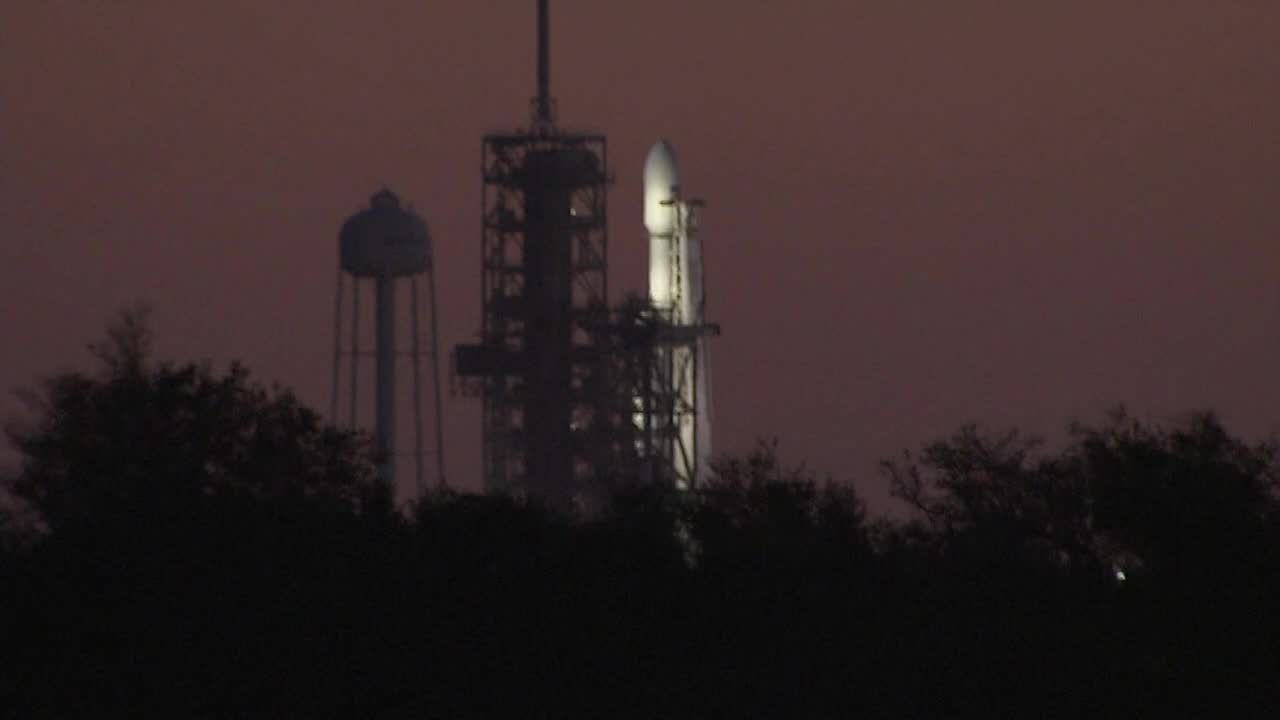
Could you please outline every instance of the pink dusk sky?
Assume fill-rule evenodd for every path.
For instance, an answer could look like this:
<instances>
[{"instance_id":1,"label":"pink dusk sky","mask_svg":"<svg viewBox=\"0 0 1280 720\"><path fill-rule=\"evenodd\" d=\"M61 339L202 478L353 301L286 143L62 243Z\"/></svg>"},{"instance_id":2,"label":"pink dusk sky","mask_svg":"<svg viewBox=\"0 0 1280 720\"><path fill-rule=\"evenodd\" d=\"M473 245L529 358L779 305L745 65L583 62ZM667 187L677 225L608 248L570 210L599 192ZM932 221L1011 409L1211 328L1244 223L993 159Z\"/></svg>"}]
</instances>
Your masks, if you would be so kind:
<instances>
[{"instance_id":1,"label":"pink dusk sky","mask_svg":"<svg viewBox=\"0 0 1280 720\"><path fill-rule=\"evenodd\" d=\"M972 422L1058 436L1069 420L1095 421L1120 402L1140 417L1167 423L1192 408L1214 408L1239 435L1263 440L1280 426L1280 3L1188 0L1019 1L685 0L553 0L553 85L563 125L605 132L616 182L609 201L613 294L644 290L647 244L642 230L640 174L646 149L661 136L677 147L686 191L703 199L710 316L724 327L713 348L717 450L744 452L759 438L779 437L784 458L856 483L875 504L886 494L875 462ZM88 367L85 350L117 309L139 300L152 305L160 355L177 360L244 361L260 379L292 386L313 407L328 408L337 228L385 183L424 214L436 239L442 349L471 339L479 327L479 146L482 133L525 124L534 75L533 0L197 1L14 0L0 5L0 413L11 418L23 407L10 392L56 370ZM462 488L478 487L479 403L451 397L445 405L450 477Z\"/></svg>"}]
</instances>

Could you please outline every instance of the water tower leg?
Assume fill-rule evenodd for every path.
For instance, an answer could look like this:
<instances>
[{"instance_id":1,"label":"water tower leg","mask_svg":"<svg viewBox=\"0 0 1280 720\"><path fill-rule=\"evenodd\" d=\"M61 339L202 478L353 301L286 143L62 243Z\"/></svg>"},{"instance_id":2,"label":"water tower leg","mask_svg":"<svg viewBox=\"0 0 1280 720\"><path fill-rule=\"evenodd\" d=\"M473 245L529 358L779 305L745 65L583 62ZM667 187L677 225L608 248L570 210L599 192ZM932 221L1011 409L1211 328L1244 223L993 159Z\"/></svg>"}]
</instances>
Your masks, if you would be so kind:
<instances>
[{"instance_id":1,"label":"water tower leg","mask_svg":"<svg viewBox=\"0 0 1280 720\"><path fill-rule=\"evenodd\" d=\"M349 427L355 430L358 417L358 399L360 346L359 327L360 284L358 277L353 277L352 284L352 307L351 340L350 344L351 356L350 384Z\"/></svg>"},{"instance_id":2,"label":"water tower leg","mask_svg":"<svg viewBox=\"0 0 1280 720\"><path fill-rule=\"evenodd\" d=\"M329 421L336 424L338 420L338 410L339 382L341 363L341 355L342 305L344 290L343 272L340 268L337 275L334 323L334 346L331 393L331 403Z\"/></svg>"},{"instance_id":3,"label":"water tower leg","mask_svg":"<svg viewBox=\"0 0 1280 720\"><path fill-rule=\"evenodd\" d=\"M430 354L433 376L434 425L437 474L436 480L439 487L446 487L445 464L445 452L443 432L442 403L438 346L436 292L434 280L434 264L427 275L430 310Z\"/></svg>"},{"instance_id":4,"label":"water tower leg","mask_svg":"<svg viewBox=\"0 0 1280 720\"><path fill-rule=\"evenodd\" d=\"M417 494L420 500L426 491L423 480L423 432L420 371L421 358L419 312L419 300L417 282L417 277L413 276L409 279L411 296L410 300L411 312L412 338L411 349L413 379L415 454L415 480Z\"/></svg>"},{"instance_id":5,"label":"water tower leg","mask_svg":"<svg viewBox=\"0 0 1280 720\"><path fill-rule=\"evenodd\" d=\"M380 474L386 482L394 488L395 384L395 308L394 277L381 276L376 279L376 411L375 432L380 452L385 453Z\"/></svg>"}]
</instances>

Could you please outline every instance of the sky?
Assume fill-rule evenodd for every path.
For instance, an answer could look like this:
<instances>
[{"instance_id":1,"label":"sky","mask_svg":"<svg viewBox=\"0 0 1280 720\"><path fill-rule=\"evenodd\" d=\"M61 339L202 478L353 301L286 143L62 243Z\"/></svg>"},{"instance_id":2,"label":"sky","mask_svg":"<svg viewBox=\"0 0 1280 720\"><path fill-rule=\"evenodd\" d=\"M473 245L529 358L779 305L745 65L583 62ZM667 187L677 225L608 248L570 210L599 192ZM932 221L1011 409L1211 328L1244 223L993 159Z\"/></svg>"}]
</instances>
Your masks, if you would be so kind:
<instances>
[{"instance_id":1,"label":"sky","mask_svg":"<svg viewBox=\"0 0 1280 720\"><path fill-rule=\"evenodd\" d=\"M645 289L647 245L641 222L641 172L645 151L660 136L675 144L686 193L702 198L709 316L724 328L713 349L716 450L739 453L776 436L784 459L856 484L875 506L887 492L876 461L947 435L966 422L1059 437L1068 421L1094 422L1119 403L1140 418L1170 423L1192 408L1212 408L1239 434L1260 440L1280 431L1280 101L1279 4L1269 0L950 1L552 0L552 87L563 126L602 131L609 136L611 288L615 296ZM221 0L14 0L0 4L0 350L0 416L23 411L12 391L59 370L89 367L86 349L120 308L140 301L152 306L159 354L175 360L244 361L260 379L290 386L313 407L328 408L337 227L385 184L422 212L434 235L442 349L473 339L479 327L479 152L483 133L524 125L534 86L534 0ZM479 408L476 400L450 396L445 426L450 482L472 490L479 484Z\"/></svg>"}]
</instances>

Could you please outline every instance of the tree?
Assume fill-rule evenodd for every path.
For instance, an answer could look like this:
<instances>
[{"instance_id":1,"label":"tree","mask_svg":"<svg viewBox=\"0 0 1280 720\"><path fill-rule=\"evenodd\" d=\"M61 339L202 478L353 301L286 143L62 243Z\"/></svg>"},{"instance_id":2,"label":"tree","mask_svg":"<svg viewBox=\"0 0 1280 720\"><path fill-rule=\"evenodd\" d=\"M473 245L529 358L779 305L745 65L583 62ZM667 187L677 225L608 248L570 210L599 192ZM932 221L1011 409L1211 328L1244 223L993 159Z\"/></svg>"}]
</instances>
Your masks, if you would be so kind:
<instances>
[{"instance_id":1,"label":"tree","mask_svg":"<svg viewBox=\"0 0 1280 720\"><path fill-rule=\"evenodd\" d=\"M804 466L786 467L778 456L777 443L760 444L746 457L724 457L715 462L707 486L699 490L693 518L693 535L713 553L720 537L731 538L729 546L744 550L739 544L745 539L754 539L762 553L791 553L793 561L817 559L817 548L827 548L845 561L861 560L870 550L863 505L851 485L819 480L813 472Z\"/></svg>"},{"instance_id":2,"label":"tree","mask_svg":"<svg viewBox=\"0 0 1280 720\"><path fill-rule=\"evenodd\" d=\"M1274 694L1274 652L1269 608L1280 602L1280 520L1275 494L1276 451L1270 444L1251 445L1231 436L1212 413L1194 413L1170 428L1142 424L1118 409L1101 426L1073 426L1068 447L1053 455L1015 432L991 437L971 427L926 448L921 456L884 464L896 494L918 512L915 528L896 536L899 568L919 557L938 599L928 604L947 608L950 647L983 650L937 669L936 675L952 674L955 668L986 667L984 674L953 683L955 693L982 681L1035 669L1018 684L1036 690L1028 698L1062 695L1065 688L1093 687L1108 707L1136 709L1171 700L1184 711L1212 696L1216 711L1248 716ZM975 702L998 694L989 687L973 697Z\"/></svg>"},{"instance_id":3,"label":"tree","mask_svg":"<svg viewBox=\"0 0 1280 720\"><path fill-rule=\"evenodd\" d=\"M922 534L948 551L969 551L1020 562L1055 565L1093 565L1093 541L1089 530L1088 499L1072 456L1043 456L1041 440L1012 431L999 435L986 435L973 426L967 426L948 439L927 445L918 461L908 453L902 460L882 462L882 468L889 478L892 494L913 508L923 523Z\"/></svg>"},{"instance_id":4,"label":"tree","mask_svg":"<svg viewBox=\"0 0 1280 720\"><path fill-rule=\"evenodd\" d=\"M248 500L265 504L300 501L341 511L357 512L388 503L387 493L374 481L369 446L356 436L327 426L316 413L302 406L290 391L255 384L244 367L235 363L226 374L215 373L208 365L156 363L150 357L151 336L144 311L129 310L108 330L106 341L90 347L98 362L96 374L70 372L53 377L26 395L32 407L31 417L8 424L7 435L20 454L20 466L10 485L14 494L33 508L48 529L136 526L183 516L197 508Z\"/></svg>"},{"instance_id":5,"label":"tree","mask_svg":"<svg viewBox=\"0 0 1280 720\"><path fill-rule=\"evenodd\" d=\"M1127 556L1151 572L1175 568L1182 576L1193 571L1215 571L1238 564L1274 525L1278 515L1274 493L1278 468L1275 446L1268 444L1249 445L1230 435L1213 413L1197 412L1172 429L1146 426L1120 411L1114 411L1106 424L1095 428L1078 426L1072 429L1077 441L1070 453L1089 495L1093 529L1110 553Z\"/></svg>"},{"instance_id":6,"label":"tree","mask_svg":"<svg viewBox=\"0 0 1280 720\"><path fill-rule=\"evenodd\" d=\"M127 311L91 349L97 361L92 371L57 374L28 394L32 412L5 428L20 457L10 489L43 526L42 535L7 572L15 578L4 630L11 673L0 673L0 703L22 715L215 715L220 702L241 708L265 700L326 703L342 691L301 693L329 661L362 651L364 633L385 608L365 599L366 587L388 583L389 569L374 561L376 550L392 542L398 527L387 489L376 479L369 442L327 425L286 390L256 384L239 364L220 374L207 365L154 362L145 312Z\"/></svg>"}]
</instances>

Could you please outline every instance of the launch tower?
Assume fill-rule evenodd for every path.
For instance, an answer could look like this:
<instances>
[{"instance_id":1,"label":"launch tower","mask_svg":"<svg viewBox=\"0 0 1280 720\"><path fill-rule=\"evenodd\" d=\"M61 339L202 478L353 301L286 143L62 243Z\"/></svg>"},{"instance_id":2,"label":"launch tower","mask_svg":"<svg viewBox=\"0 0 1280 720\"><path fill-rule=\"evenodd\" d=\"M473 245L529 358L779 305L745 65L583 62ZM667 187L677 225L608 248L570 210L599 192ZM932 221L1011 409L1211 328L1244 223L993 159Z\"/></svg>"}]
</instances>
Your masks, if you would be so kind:
<instances>
[{"instance_id":1,"label":"launch tower","mask_svg":"<svg viewBox=\"0 0 1280 720\"><path fill-rule=\"evenodd\" d=\"M592 437L599 432L605 369L597 339L601 325L608 322L606 189L609 182L605 136L564 130L556 125L555 104L550 94L549 27L547 0L539 0L537 86L528 129L486 135L482 142L482 326L480 343L457 348L456 369L460 376L471 379L483 400L483 477L487 491L521 490L563 504L583 492L600 470L602 445Z\"/></svg>"}]
</instances>

